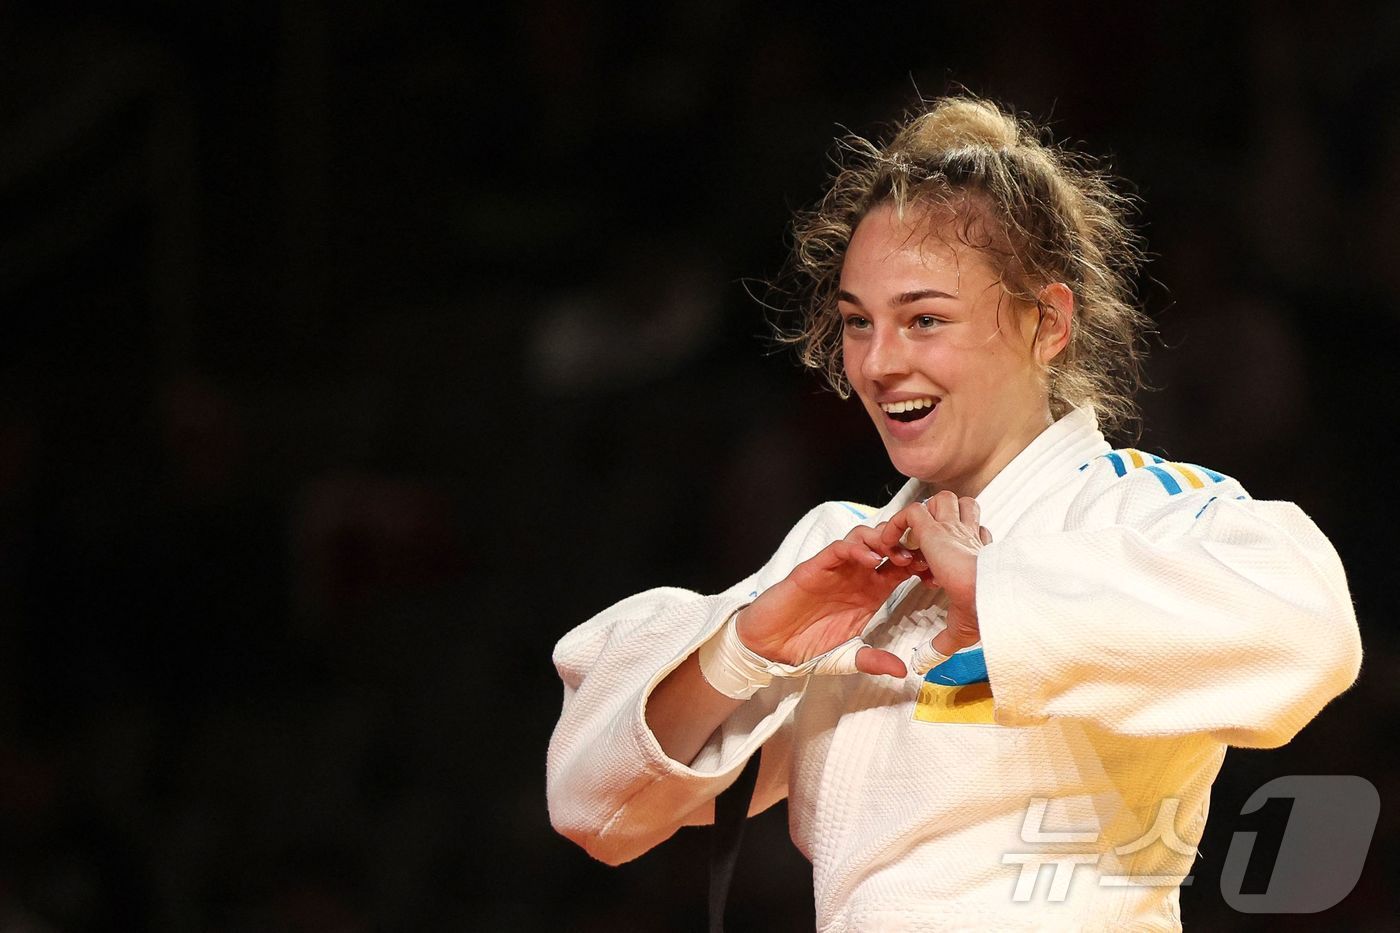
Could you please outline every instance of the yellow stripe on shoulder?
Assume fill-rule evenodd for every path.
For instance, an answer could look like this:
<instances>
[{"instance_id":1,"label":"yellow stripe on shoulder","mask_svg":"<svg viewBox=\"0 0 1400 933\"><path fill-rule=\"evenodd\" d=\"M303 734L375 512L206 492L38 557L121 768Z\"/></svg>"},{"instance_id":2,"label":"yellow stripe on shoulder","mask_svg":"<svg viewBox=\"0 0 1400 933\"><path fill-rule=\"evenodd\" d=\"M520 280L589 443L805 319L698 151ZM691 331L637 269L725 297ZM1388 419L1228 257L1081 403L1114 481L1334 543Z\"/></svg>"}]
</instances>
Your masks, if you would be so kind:
<instances>
[{"instance_id":1,"label":"yellow stripe on shoulder","mask_svg":"<svg viewBox=\"0 0 1400 933\"><path fill-rule=\"evenodd\" d=\"M1131 447L1124 447L1119 450L1111 450L1100 457L1113 466L1114 475L1125 476L1135 471L1143 471L1153 475L1171 497L1187 489L1204 489L1213 484L1226 481L1230 477L1197 464L1185 464L1165 459ZM1078 469L1088 469L1090 464L1084 464Z\"/></svg>"},{"instance_id":2,"label":"yellow stripe on shoulder","mask_svg":"<svg viewBox=\"0 0 1400 933\"><path fill-rule=\"evenodd\" d=\"M1171 465L1180 473L1184 476L1192 488L1199 489L1205 487L1205 483L1196 472L1186 465L1181 463L1173 462Z\"/></svg>"},{"instance_id":3,"label":"yellow stripe on shoulder","mask_svg":"<svg viewBox=\"0 0 1400 933\"><path fill-rule=\"evenodd\" d=\"M1101 458L1110 464L1117 477L1123 477L1134 471L1142 470L1154 476L1169 495L1176 495L1187 489L1201 489L1228 479L1228 477L1213 470L1194 464L1167 461L1162 457L1130 448L1123 448L1103 454ZM1087 469L1087 462L1080 469Z\"/></svg>"}]
</instances>

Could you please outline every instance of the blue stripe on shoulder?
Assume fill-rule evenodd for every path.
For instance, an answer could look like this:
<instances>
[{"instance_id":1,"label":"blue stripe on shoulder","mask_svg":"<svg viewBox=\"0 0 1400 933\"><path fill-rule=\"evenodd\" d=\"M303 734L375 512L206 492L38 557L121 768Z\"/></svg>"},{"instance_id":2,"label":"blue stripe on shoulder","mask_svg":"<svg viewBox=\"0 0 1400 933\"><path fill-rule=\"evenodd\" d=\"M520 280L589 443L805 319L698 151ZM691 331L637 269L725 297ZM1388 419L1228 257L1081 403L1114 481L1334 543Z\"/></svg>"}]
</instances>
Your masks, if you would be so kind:
<instances>
[{"instance_id":1,"label":"blue stripe on shoulder","mask_svg":"<svg viewBox=\"0 0 1400 933\"><path fill-rule=\"evenodd\" d=\"M1159 466L1154 464L1143 467L1156 476L1169 494L1174 495L1178 494L1182 491L1181 487L1174 477L1166 470Z\"/></svg>"},{"instance_id":2,"label":"blue stripe on shoulder","mask_svg":"<svg viewBox=\"0 0 1400 933\"><path fill-rule=\"evenodd\" d=\"M1198 519L1210 505L1219 497L1213 496L1200 508L1193 518Z\"/></svg>"},{"instance_id":3,"label":"blue stripe on shoulder","mask_svg":"<svg viewBox=\"0 0 1400 933\"><path fill-rule=\"evenodd\" d=\"M864 521L869 518L868 514L862 512L849 502L843 501L838 503Z\"/></svg>"},{"instance_id":4,"label":"blue stripe on shoulder","mask_svg":"<svg viewBox=\"0 0 1400 933\"><path fill-rule=\"evenodd\" d=\"M1202 473L1216 483L1223 481L1228 478L1224 475L1208 468L1203 467L1196 464L1187 463L1185 465Z\"/></svg>"},{"instance_id":5,"label":"blue stripe on shoulder","mask_svg":"<svg viewBox=\"0 0 1400 933\"><path fill-rule=\"evenodd\" d=\"M983 649L978 647L971 650L956 653L947 660L936 666L925 675L924 680L930 683L949 686L957 686L988 681L988 674Z\"/></svg>"},{"instance_id":6,"label":"blue stripe on shoulder","mask_svg":"<svg viewBox=\"0 0 1400 933\"><path fill-rule=\"evenodd\" d=\"M1225 475L1202 466L1183 462L1170 465L1163 457L1143 451L1126 449L1122 451L1111 451L1100 456L1110 462L1117 477L1123 477L1135 469L1142 469L1154 475L1158 481L1169 495L1177 495L1183 492L1183 481L1168 467L1175 466L1183 472L1193 470L1216 484L1231 478ZM1140 468L1126 459L1129 454L1143 461ZM1082 471L1090 465L1086 464L1078 468ZM1194 485L1196 479L1188 476Z\"/></svg>"}]
</instances>

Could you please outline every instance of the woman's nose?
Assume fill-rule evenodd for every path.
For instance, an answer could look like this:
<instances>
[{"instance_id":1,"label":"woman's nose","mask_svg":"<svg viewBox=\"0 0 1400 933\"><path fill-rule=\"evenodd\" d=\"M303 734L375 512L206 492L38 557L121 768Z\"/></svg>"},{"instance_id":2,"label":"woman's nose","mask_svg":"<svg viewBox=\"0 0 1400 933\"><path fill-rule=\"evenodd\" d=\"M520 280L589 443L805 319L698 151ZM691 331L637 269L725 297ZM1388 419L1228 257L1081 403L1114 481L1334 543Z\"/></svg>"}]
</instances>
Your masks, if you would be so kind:
<instances>
[{"instance_id":1,"label":"woman's nose","mask_svg":"<svg viewBox=\"0 0 1400 933\"><path fill-rule=\"evenodd\" d=\"M891 329L877 330L872 336L862 363L862 374L866 379L874 381L887 381L893 377L907 374L908 370L906 350L897 331Z\"/></svg>"}]
</instances>

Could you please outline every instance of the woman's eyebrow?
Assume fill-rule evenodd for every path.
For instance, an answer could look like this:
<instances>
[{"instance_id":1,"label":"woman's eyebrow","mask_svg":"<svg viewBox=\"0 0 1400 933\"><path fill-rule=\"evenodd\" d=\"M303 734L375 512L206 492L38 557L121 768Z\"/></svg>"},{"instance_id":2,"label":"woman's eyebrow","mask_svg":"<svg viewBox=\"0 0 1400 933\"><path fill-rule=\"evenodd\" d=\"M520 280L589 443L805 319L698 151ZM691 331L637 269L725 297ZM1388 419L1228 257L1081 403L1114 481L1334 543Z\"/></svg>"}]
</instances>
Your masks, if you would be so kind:
<instances>
[{"instance_id":1,"label":"woman's eyebrow","mask_svg":"<svg viewBox=\"0 0 1400 933\"><path fill-rule=\"evenodd\" d=\"M893 302L895 306L907 305L924 299L943 298L954 299L958 296L936 289L929 288L905 292L896 296ZM838 301L849 303L863 308L861 301L853 294L844 290L839 290L836 295Z\"/></svg>"},{"instance_id":2,"label":"woman's eyebrow","mask_svg":"<svg viewBox=\"0 0 1400 933\"><path fill-rule=\"evenodd\" d=\"M953 299L958 296L936 289L928 288L902 293L896 297L894 305L905 305L926 299L935 298L944 298Z\"/></svg>"}]
</instances>

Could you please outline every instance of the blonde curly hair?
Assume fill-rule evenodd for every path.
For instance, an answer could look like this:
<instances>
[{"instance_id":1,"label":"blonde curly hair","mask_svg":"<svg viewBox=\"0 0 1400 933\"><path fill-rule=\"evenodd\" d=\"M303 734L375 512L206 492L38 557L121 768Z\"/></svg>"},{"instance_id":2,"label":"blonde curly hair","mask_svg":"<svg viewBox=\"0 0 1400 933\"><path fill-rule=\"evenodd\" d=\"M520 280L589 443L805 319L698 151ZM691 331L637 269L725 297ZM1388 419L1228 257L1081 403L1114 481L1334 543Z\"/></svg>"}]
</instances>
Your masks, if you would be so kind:
<instances>
[{"instance_id":1,"label":"blonde curly hair","mask_svg":"<svg viewBox=\"0 0 1400 933\"><path fill-rule=\"evenodd\" d=\"M1056 419L1075 407L1092 407L1106 433L1119 430L1138 417L1133 395L1141 387L1142 337L1149 322L1137 306L1133 278L1143 259L1139 238L1126 222L1134 204L1081 154L1042 142L1046 131L987 100L966 94L937 99L901 121L889 142L882 145L852 134L838 140L830 186L817 206L794 217L792 253L785 273L774 285L779 307L796 308L797 320L787 327L777 322L778 340L796 346L803 365L818 370L843 398L851 394L842 363L842 323L835 304L845 252L860 220L874 207L890 202L902 217L912 207L943 208L959 220L959 238L983 252L1010 298L1040 308L1038 294L1045 285L1064 282L1074 294L1076 309L1069 345L1049 366L1050 411Z\"/></svg>"}]
</instances>

